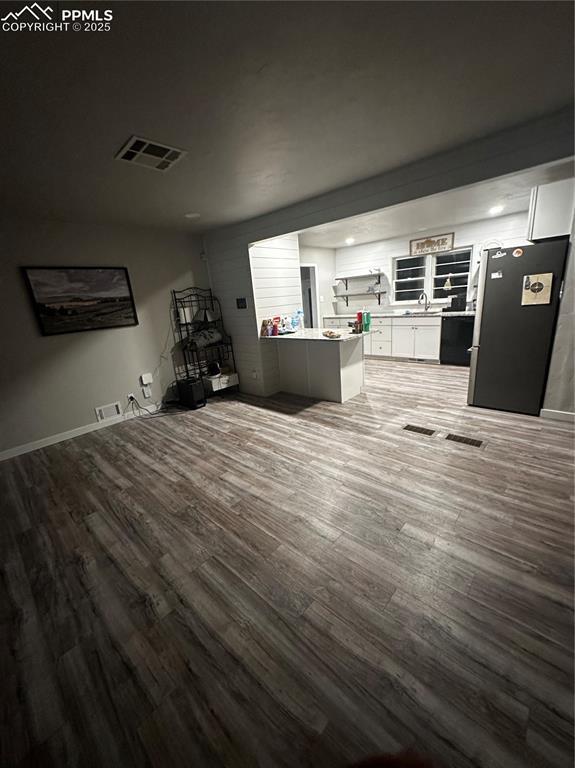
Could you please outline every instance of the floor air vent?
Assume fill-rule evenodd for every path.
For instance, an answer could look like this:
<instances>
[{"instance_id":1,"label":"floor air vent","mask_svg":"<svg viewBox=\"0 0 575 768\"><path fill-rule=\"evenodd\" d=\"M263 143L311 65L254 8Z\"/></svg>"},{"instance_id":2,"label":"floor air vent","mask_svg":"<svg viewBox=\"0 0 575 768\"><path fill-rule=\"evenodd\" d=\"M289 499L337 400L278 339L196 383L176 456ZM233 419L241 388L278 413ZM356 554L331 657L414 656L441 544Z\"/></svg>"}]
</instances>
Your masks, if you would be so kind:
<instances>
[{"instance_id":1,"label":"floor air vent","mask_svg":"<svg viewBox=\"0 0 575 768\"><path fill-rule=\"evenodd\" d=\"M115 402L113 403L96 407L95 410L98 422L117 417L122 415L122 408L120 402Z\"/></svg>"},{"instance_id":2,"label":"floor air vent","mask_svg":"<svg viewBox=\"0 0 575 768\"><path fill-rule=\"evenodd\" d=\"M430 436L434 434L434 430L409 424L403 427L404 430L416 433Z\"/></svg>"},{"instance_id":3,"label":"floor air vent","mask_svg":"<svg viewBox=\"0 0 575 768\"><path fill-rule=\"evenodd\" d=\"M483 441L475 439L453 434L447 434L446 439L459 443L476 447L481 447Z\"/></svg>"},{"instance_id":4,"label":"floor air vent","mask_svg":"<svg viewBox=\"0 0 575 768\"><path fill-rule=\"evenodd\" d=\"M133 136L129 140L122 148L115 158L121 160L163 172L168 170L187 153L183 150L172 147L147 140L139 137Z\"/></svg>"}]
</instances>

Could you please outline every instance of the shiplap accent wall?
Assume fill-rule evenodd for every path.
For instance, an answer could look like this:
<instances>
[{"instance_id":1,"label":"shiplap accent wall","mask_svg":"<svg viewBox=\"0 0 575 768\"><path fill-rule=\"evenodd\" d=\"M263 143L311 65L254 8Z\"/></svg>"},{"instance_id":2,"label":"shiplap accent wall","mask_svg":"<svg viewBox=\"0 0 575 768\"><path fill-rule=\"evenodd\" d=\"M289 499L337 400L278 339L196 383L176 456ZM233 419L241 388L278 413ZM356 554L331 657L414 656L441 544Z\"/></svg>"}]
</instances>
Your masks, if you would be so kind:
<instances>
[{"instance_id":1,"label":"shiplap accent wall","mask_svg":"<svg viewBox=\"0 0 575 768\"><path fill-rule=\"evenodd\" d=\"M208 261L211 286L214 294L220 300L225 328L232 338L236 367L240 381L240 387L242 391L255 394L264 394L262 387L262 363L255 315L252 282L249 261L248 246L230 245L211 250ZM237 309L236 298L245 298L247 302L247 309Z\"/></svg>"},{"instance_id":2,"label":"shiplap accent wall","mask_svg":"<svg viewBox=\"0 0 575 768\"><path fill-rule=\"evenodd\" d=\"M249 249L249 254L256 320L256 332L259 333L262 321L275 316L291 315L302 307L299 242L296 233L255 243ZM280 383L277 350L277 342L264 340L259 342L260 348L260 357L266 368L265 393L270 394L279 390Z\"/></svg>"},{"instance_id":3,"label":"shiplap accent wall","mask_svg":"<svg viewBox=\"0 0 575 768\"><path fill-rule=\"evenodd\" d=\"M381 306L374 296L363 296L349 299L349 309L345 304L345 300L339 299L336 305L336 314L354 313L364 307L374 312L389 306L392 299L393 258L409 255L409 240L417 238L421 238L443 232L455 232L455 248L473 246L471 277L474 272L474 267L478 264L482 250L487 247L496 247L500 244L504 247L529 244L526 238L528 212L519 213L462 224L444 225L440 224L432 230L366 244L336 249L336 276L363 274L374 268L382 269L382 289L387 291L386 295L381 297ZM349 285L349 291L361 290L376 279L366 278ZM407 309L416 305L402 302L393 306ZM337 290L342 291L343 286Z\"/></svg>"},{"instance_id":4,"label":"shiplap accent wall","mask_svg":"<svg viewBox=\"0 0 575 768\"><path fill-rule=\"evenodd\" d=\"M249 250L257 324L259 329L262 320L278 315L292 314L302 306L299 247L297 233L254 243Z\"/></svg>"},{"instance_id":5,"label":"shiplap accent wall","mask_svg":"<svg viewBox=\"0 0 575 768\"><path fill-rule=\"evenodd\" d=\"M573 134L572 109L566 108L558 112L477 140L357 183L341 188L252 219L220 228L207 233L204 240L214 293L220 298L226 327L233 338L241 390L265 395L273 392L273 376L268 387L268 353L261 354L256 321L249 258L249 245L254 242L382 208L567 157L572 154ZM238 295L248 298L247 310L236 310L235 299Z\"/></svg>"}]
</instances>

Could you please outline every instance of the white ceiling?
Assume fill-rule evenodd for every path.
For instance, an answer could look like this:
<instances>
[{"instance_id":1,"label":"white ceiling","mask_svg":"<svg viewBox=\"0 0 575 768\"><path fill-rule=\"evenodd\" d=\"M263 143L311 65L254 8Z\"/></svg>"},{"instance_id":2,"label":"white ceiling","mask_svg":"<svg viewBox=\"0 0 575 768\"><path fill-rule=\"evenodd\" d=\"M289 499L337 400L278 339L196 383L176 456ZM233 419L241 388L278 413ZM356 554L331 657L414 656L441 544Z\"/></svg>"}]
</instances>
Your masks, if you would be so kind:
<instances>
[{"instance_id":1,"label":"white ceiling","mask_svg":"<svg viewBox=\"0 0 575 768\"><path fill-rule=\"evenodd\" d=\"M412 201L377 211L311 228L299 233L300 245L333 248L345 247L347 238L354 237L354 245L407 235L415 235L420 231L435 229L439 232L443 226L449 226L488 218L490 208L499 205L503 206L501 216L528 210L531 188L537 185L574 176L574 162L570 159L480 183Z\"/></svg>"},{"instance_id":2,"label":"white ceiling","mask_svg":"<svg viewBox=\"0 0 575 768\"><path fill-rule=\"evenodd\" d=\"M552 1L519 3L495 2L354 2L113 2L112 31L96 33L0 33L2 184L1 215L29 218L35 215L180 227L195 231L249 218L376 174L569 105L573 97L572 48L573 4ZM185 149L188 155L165 175L112 159L132 134ZM199 220L183 219L186 212L200 212Z\"/></svg>"}]
</instances>

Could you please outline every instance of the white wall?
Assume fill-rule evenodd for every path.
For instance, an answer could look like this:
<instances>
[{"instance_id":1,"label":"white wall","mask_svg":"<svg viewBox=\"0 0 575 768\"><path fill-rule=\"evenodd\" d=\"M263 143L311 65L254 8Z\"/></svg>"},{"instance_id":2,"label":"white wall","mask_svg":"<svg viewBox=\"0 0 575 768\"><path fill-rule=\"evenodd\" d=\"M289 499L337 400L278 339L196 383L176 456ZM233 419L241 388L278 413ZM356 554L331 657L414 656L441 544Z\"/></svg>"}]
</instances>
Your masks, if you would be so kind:
<instances>
[{"instance_id":1,"label":"white wall","mask_svg":"<svg viewBox=\"0 0 575 768\"><path fill-rule=\"evenodd\" d=\"M381 297L381 306L373 295L349 299L349 309L343 300L337 300L336 314L354 313L364 307L374 312L389 306L392 299L392 283L393 275L392 260L396 257L409 256L409 240L446 232L455 232L455 248L473 246L472 264L477 264L483 249L501 244L504 247L529 244L525 238L527 227L527 212L526 212L462 224L439 224L431 230L413 233L401 237L360 245L336 249L336 275L347 275L362 274L373 268L379 268L382 272L382 289L387 290L387 294ZM401 302L394 305L395 309L408 308L415 306L406 302ZM361 282L362 287L373 281L367 279ZM353 290L351 283L348 290Z\"/></svg>"},{"instance_id":2,"label":"white wall","mask_svg":"<svg viewBox=\"0 0 575 768\"><path fill-rule=\"evenodd\" d=\"M333 299L333 291L332 287L335 276L335 249L304 246L300 244L300 264L315 264L317 268L316 273L319 285L320 306L319 309L319 327L323 326L323 316L328 315L335 314L335 302Z\"/></svg>"},{"instance_id":3,"label":"white wall","mask_svg":"<svg viewBox=\"0 0 575 768\"><path fill-rule=\"evenodd\" d=\"M220 300L224 324L227 332L232 338L236 368L239 375L240 389L245 392L263 395L262 384L262 369L263 363L258 338L258 327L255 311L251 272L250 268L248 243L239 248L225 246L209 252L209 265L210 284L214 294ZM243 310L237 307L237 298L245 298L247 305Z\"/></svg>"},{"instance_id":4,"label":"white wall","mask_svg":"<svg viewBox=\"0 0 575 768\"><path fill-rule=\"evenodd\" d=\"M252 282L258 332L263 320L278 315L291 315L302 307L299 246L297 234L292 234L255 243L249 248Z\"/></svg>"},{"instance_id":5,"label":"white wall","mask_svg":"<svg viewBox=\"0 0 575 768\"><path fill-rule=\"evenodd\" d=\"M241 390L265 395L273 392L273 374L267 386L268 370L273 370L275 363L270 351L264 351L254 332L255 320L249 259L249 245L254 242L382 208L571 156L573 144L573 125L571 109L564 110L469 143L389 172L249 220L206 233L205 240L213 288L222 301L224 319L234 338L234 346ZM235 304L236 296L244 296L249 299L247 310L237 310Z\"/></svg>"},{"instance_id":6,"label":"white wall","mask_svg":"<svg viewBox=\"0 0 575 768\"><path fill-rule=\"evenodd\" d=\"M0 355L0 453L18 446L91 424L96 421L94 407L119 400L124 402L129 391L141 394L138 378L141 373L159 368L152 388L154 400L159 400L174 377L169 353L172 346L169 309L172 289L195 285L207 287L207 271L199 256L199 243L183 233L171 233L164 230L32 221L26 224L3 225L0 234L0 325L3 339ZM32 265L77 266L126 266L129 271L139 322L138 326L43 337L39 332L28 293L19 268ZM160 355L168 338L167 360L161 361Z\"/></svg>"},{"instance_id":7,"label":"white wall","mask_svg":"<svg viewBox=\"0 0 575 768\"><path fill-rule=\"evenodd\" d=\"M262 321L277 315L293 315L302 305L299 244L297 233L255 243L249 249L249 254L256 319L255 334L259 334ZM265 355L267 366L266 393L278 391L280 379L276 342L265 340L258 341L261 354Z\"/></svg>"}]
</instances>

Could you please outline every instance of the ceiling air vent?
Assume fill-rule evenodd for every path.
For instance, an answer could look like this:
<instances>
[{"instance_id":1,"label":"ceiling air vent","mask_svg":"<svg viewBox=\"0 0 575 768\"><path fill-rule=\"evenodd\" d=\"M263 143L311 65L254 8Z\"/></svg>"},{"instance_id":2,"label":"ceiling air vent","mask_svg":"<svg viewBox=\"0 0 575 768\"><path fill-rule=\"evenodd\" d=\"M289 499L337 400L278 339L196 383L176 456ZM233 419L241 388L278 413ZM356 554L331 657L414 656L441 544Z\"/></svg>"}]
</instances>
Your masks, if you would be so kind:
<instances>
[{"instance_id":1,"label":"ceiling air vent","mask_svg":"<svg viewBox=\"0 0 575 768\"><path fill-rule=\"evenodd\" d=\"M95 411L97 416L97 421L99 422L110 419L115 418L122 415L122 410L120 402L115 402L113 403L95 407Z\"/></svg>"},{"instance_id":2,"label":"ceiling air vent","mask_svg":"<svg viewBox=\"0 0 575 768\"><path fill-rule=\"evenodd\" d=\"M154 142L138 137L133 136L129 140L122 148L115 158L121 160L163 172L168 170L187 153L183 150Z\"/></svg>"}]
</instances>

